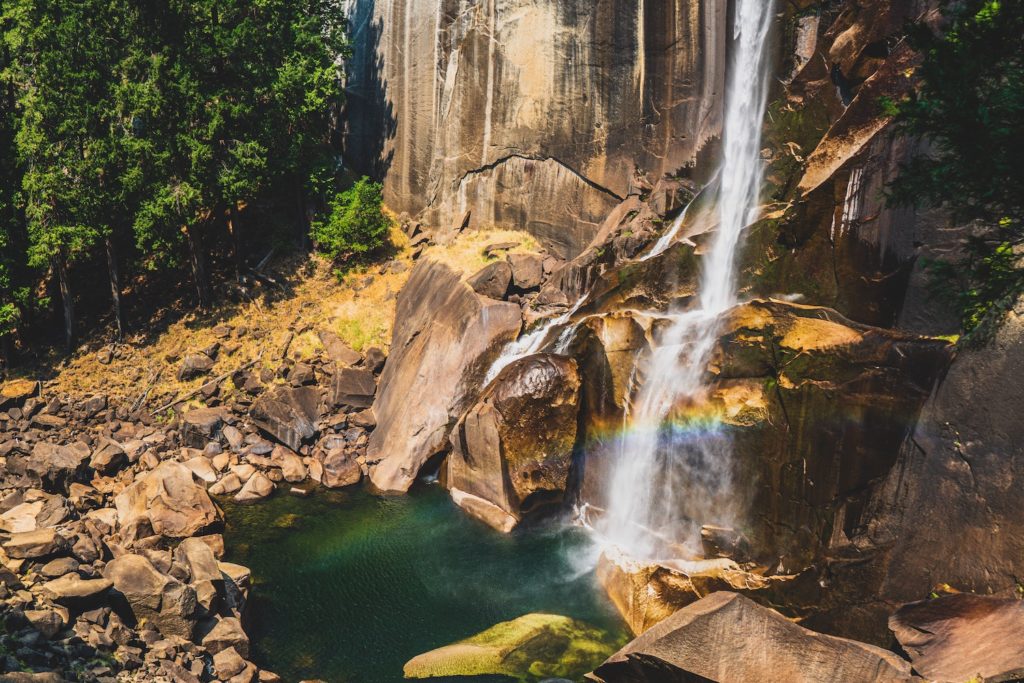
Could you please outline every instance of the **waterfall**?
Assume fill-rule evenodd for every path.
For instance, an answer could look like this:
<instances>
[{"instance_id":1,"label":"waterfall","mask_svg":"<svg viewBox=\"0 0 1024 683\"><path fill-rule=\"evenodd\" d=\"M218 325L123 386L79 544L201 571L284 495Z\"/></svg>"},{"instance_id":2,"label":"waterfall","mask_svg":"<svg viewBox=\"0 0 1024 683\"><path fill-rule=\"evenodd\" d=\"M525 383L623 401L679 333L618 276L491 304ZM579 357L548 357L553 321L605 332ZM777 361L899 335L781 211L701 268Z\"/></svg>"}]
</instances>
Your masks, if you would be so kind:
<instances>
[{"instance_id":1,"label":"waterfall","mask_svg":"<svg viewBox=\"0 0 1024 683\"><path fill-rule=\"evenodd\" d=\"M720 316L736 304L735 258L742 231L756 213L761 185L762 165L760 157L761 129L767 102L768 79L767 40L772 20L771 0L735 0L733 60L727 94L718 194L710 218L718 223L710 250L704 259L698 299L693 309L669 313L670 324L653 339L654 350L646 365L635 370L637 387L627 408L613 466L606 512L597 524L596 532L605 544L635 559L654 559L696 553L700 526L705 523L728 523L732 515L730 444L714 415L694 413L706 389L704 376L718 333ZM669 246L658 243L652 253Z\"/></svg>"}]
</instances>

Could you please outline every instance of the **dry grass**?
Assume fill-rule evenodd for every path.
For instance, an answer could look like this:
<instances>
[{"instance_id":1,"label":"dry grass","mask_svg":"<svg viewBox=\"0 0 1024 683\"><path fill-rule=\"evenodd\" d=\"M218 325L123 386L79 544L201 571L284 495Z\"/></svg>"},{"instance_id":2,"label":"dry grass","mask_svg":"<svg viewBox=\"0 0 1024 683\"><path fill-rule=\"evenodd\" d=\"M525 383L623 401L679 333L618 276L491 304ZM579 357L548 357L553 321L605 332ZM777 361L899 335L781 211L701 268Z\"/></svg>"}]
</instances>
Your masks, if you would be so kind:
<instances>
[{"instance_id":1,"label":"dry grass","mask_svg":"<svg viewBox=\"0 0 1024 683\"><path fill-rule=\"evenodd\" d=\"M340 278L329 263L315 256L304 264L288 264L281 269L300 271L291 284L290 293L242 305L227 305L208 314L191 314L173 323L149 341L141 335L119 348L118 355L109 365L102 365L94 352L82 352L68 360L54 379L46 383L50 391L79 397L102 393L121 402L135 402L159 374L146 403L151 409L194 391L211 378L231 372L257 358L261 359L252 371L276 370L281 364L281 350L288 335L293 334L286 356L296 361L309 360L324 350L317 332L330 329L360 353L373 346L387 349L392 334L397 296L414 267L407 237L396 227L392 235L391 261L353 268ZM518 242L513 253L537 250L537 242L526 233L509 231L465 232L448 245L430 246L426 253L468 276L487 264L505 256L485 257L484 248L499 242ZM211 375L183 382L176 377L183 355L204 349L218 341L223 345ZM213 330L219 324L248 329L244 335L218 340ZM229 397L234 388L230 381L221 383L222 396Z\"/></svg>"}]
</instances>

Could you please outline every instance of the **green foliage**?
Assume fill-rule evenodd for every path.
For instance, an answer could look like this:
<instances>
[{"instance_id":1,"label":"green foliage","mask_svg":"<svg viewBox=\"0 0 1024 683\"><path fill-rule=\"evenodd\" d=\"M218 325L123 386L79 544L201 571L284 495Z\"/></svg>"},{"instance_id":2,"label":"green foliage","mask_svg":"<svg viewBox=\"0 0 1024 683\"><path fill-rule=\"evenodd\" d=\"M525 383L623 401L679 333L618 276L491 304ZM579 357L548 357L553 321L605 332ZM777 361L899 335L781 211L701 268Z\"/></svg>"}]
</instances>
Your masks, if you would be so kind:
<instances>
[{"instance_id":1,"label":"green foliage","mask_svg":"<svg viewBox=\"0 0 1024 683\"><path fill-rule=\"evenodd\" d=\"M931 264L938 293L952 297L962 311L962 324L966 332L990 330L1024 290L1024 281L1018 252L1024 240L1024 27L1024 3L993 0L966 0L945 5L946 30L937 34L924 25L912 28L909 38L925 57L919 71L923 83L917 93L902 102L883 101L884 110L896 116L904 131L922 138L929 151L907 164L889 190L891 203L909 205L927 204L949 208L958 220L985 226L966 246L963 258L954 263Z\"/></svg>"},{"instance_id":2,"label":"green foliage","mask_svg":"<svg viewBox=\"0 0 1024 683\"><path fill-rule=\"evenodd\" d=\"M314 242L319 250L335 261L343 261L378 249L385 244L391 222L382 210L382 186L363 177L347 190L336 195L329 203L329 209L325 220L314 222L311 233Z\"/></svg>"}]
</instances>

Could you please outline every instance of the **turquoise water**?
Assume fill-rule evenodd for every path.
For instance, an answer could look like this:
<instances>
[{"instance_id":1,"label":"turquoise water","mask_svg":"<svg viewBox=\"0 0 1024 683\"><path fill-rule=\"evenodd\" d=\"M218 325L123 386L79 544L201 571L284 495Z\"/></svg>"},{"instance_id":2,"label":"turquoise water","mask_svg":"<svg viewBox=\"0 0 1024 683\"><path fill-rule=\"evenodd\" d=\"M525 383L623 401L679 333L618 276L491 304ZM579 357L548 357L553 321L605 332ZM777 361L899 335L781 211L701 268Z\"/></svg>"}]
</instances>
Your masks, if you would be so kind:
<instances>
[{"instance_id":1,"label":"turquoise water","mask_svg":"<svg viewBox=\"0 0 1024 683\"><path fill-rule=\"evenodd\" d=\"M624 628L590 572L576 566L589 549L584 532L556 523L504 536L463 515L438 486L431 486L407 496L379 498L364 492L322 493L305 500L283 494L253 506L226 506L228 559L252 568L254 587L246 617L256 663L281 675L288 682L312 678L335 683L391 683L402 681L402 665L416 655L476 634L499 622L533 612L548 612L572 617L621 634ZM504 678L453 678L457 681L502 681Z\"/></svg>"}]
</instances>

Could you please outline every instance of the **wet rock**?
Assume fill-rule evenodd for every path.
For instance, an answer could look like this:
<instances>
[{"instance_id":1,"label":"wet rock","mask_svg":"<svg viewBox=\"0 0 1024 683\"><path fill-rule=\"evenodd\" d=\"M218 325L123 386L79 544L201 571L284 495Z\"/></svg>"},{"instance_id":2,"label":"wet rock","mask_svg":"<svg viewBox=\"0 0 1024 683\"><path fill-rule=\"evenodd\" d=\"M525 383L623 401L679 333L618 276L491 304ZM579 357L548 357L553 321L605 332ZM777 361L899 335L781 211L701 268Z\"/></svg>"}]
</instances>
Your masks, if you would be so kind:
<instances>
[{"instance_id":1,"label":"wet rock","mask_svg":"<svg viewBox=\"0 0 1024 683\"><path fill-rule=\"evenodd\" d=\"M478 294L494 299L500 300L504 299L512 280L512 269L508 262L498 261L486 266L467 280L467 284Z\"/></svg>"},{"instance_id":2,"label":"wet rock","mask_svg":"<svg viewBox=\"0 0 1024 683\"><path fill-rule=\"evenodd\" d=\"M358 462L341 448L330 449L323 457L322 462L323 471L320 483L329 488L341 488L359 483L362 477L362 472Z\"/></svg>"},{"instance_id":3,"label":"wet rock","mask_svg":"<svg viewBox=\"0 0 1024 683\"><path fill-rule=\"evenodd\" d=\"M503 370L474 407L469 410L453 432L446 482L455 501L480 518L480 499L489 502L516 522L537 505L560 502L567 486L576 434L580 380L574 360L546 354L539 354L518 361ZM511 521L496 513L483 516L484 521L507 532Z\"/></svg>"},{"instance_id":4,"label":"wet rock","mask_svg":"<svg viewBox=\"0 0 1024 683\"><path fill-rule=\"evenodd\" d=\"M365 409L372 405L377 388L375 377L370 370L354 368L344 368L334 374L331 387L331 404L337 408L356 409Z\"/></svg>"},{"instance_id":5,"label":"wet rock","mask_svg":"<svg viewBox=\"0 0 1024 683\"><path fill-rule=\"evenodd\" d=\"M369 472L376 488L385 491L406 491L430 457L445 449L450 426L475 399L488 366L503 346L517 335L521 325L521 314L518 306L479 297L448 266L429 260L421 260L412 271L408 282L398 297L396 321L388 361L381 374L379 389L373 406L378 425L370 438L366 454L368 461L377 463Z\"/></svg>"},{"instance_id":6,"label":"wet rock","mask_svg":"<svg viewBox=\"0 0 1024 683\"><path fill-rule=\"evenodd\" d=\"M587 624L563 616L548 614L528 614L514 620L502 623L460 642L419 655L406 663L403 669L404 677L416 679L461 676L504 676L522 680L530 678L562 678L577 680L585 673L595 667L622 643L604 632Z\"/></svg>"},{"instance_id":7,"label":"wet rock","mask_svg":"<svg viewBox=\"0 0 1024 683\"><path fill-rule=\"evenodd\" d=\"M543 280L543 257L536 254L510 254L507 259L511 269L512 283L517 290L530 290L539 288Z\"/></svg>"},{"instance_id":8,"label":"wet rock","mask_svg":"<svg viewBox=\"0 0 1024 683\"><path fill-rule=\"evenodd\" d=\"M196 594L192 588L158 571L149 560L142 556L129 554L117 558L109 562L104 569L104 577L113 582L113 587L126 601L136 622L146 621L155 626L163 636L178 636L190 640L196 621Z\"/></svg>"},{"instance_id":9,"label":"wet rock","mask_svg":"<svg viewBox=\"0 0 1024 683\"><path fill-rule=\"evenodd\" d=\"M179 381L188 381L210 373L214 366L214 361L207 355L203 353L193 353L185 356L178 371L177 377Z\"/></svg>"},{"instance_id":10,"label":"wet rock","mask_svg":"<svg viewBox=\"0 0 1024 683\"><path fill-rule=\"evenodd\" d=\"M221 513L210 498L205 487L196 483L192 471L180 463L167 461L154 470L142 475L132 484L115 497L115 503L122 536L127 540L132 541L153 534L175 539L187 538L221 521Z\"/></svg>"},{"instance_id":11,"label":"wet rock","mask_svg":"<svg viewBox=\"0 0 1024 683\"><path fill-rule=\"evenodd\" d=\"M267 476L260 472L255 472L246 482L241 489L235 496L236 502L250 502L262 499L271 495L275 489L274 484Z\"/></svg>"},{"instance_id":12,"label":"wet rock","mask_svg":"<svg viewBox=\"0 0 1024 683\"><path fill-rule=\"evenodd\" d=\"M903 606L889 619L889 625L903 649L910 657L915 670L930 681L1006 681L1024 677L1024 603L1016 599L1004 599L968 594L956 594Z\"/></svg>"},{"instance_id":13,"label":"wet rock","mask_svg":"<svg viewBox=\"0 0 1024 683\"><path fill-rule=\"evenodd\" d=\"M319 416L319 393L315 387L287 388L280 387L259 398L253 405L250 411L254 424L294 451L298 451L304 443L314 438L318 432L316 422Z\"/></svg>"},{"instance_id":14,"label":"wet rock","mask_svg":"<svg viewBox=\"0 0 1024 683\"><path fill-rule=\"evenodd\" d=\"M852 681L896 683L914 681L909 663L881 648L814 632L795 624L778 613L735 593L717 592L677 612L630 643L594 671L593 680L611 683L656 680L688 680L693 677L716 681L754 681L783 680L794 683L817 683L821 681Z\"/></svg>"}]
</instances>

